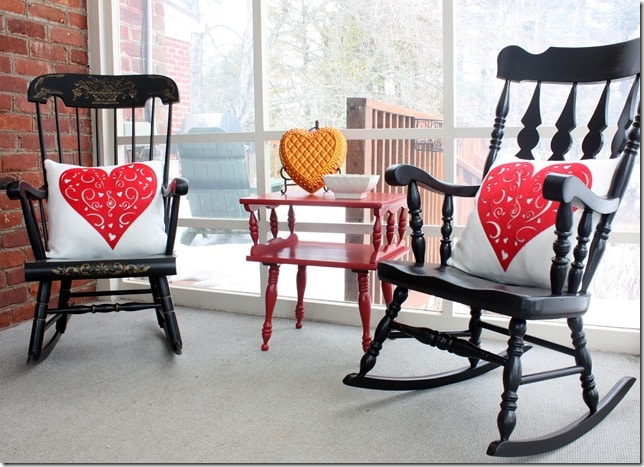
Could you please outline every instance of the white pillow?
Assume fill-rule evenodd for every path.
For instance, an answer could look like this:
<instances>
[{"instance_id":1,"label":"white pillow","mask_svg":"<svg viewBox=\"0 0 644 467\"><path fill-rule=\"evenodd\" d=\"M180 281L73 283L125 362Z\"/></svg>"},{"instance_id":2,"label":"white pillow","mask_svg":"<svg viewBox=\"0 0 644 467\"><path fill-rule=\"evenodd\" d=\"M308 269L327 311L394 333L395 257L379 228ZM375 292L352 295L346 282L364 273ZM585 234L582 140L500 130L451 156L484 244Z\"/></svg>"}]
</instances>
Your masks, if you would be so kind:
<instances>
[{"instance_id":1,"label":"white pillow","mask_svg":"<svg viewBox=\"0 0 644 467\"><path fill-rule=\"evenodd\" d=\"M91 167L82 167L45 160L45 166L49 191L47 209L49 232L49 251L47 256L51 258L80 259L90 258L109 259L146 256L164 253L167 239L164 223L163 200L161 192L163 163L159 161L134 163L117 166Z\"/></svg>"},{"instance_id":2,"label":"white pillow","mask_svg":"<svg viewBox=\"0 0 644 467\"><path fill-rule=\"evenodd\" d=\"M455 244L448 264L471 274L508 284L532 286L550 288L550 268L553 255L552 245L555 239L554 226L558 204L542 197L544 177L550 173L570 174L578 176L596 195L606 196L618 161L607 159L569 162L523 161L513 158L513 162L501 161L494 165L484 179L475 201L475 206L461 235ZM575 228L571 241L574 249L576 234ZM581 214L575 208L576 219ZM598 216L593 216L596 225Z\"/></svg>"}]
</instances>

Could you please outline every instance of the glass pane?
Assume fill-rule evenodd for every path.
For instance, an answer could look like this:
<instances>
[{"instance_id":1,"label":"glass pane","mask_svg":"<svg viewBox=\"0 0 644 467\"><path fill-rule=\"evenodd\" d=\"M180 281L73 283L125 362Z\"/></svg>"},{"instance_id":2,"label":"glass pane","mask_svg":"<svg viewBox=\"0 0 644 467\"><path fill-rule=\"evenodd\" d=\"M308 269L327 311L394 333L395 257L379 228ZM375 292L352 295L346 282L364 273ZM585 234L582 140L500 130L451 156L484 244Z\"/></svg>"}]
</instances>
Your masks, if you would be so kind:
<instances>
[{"instance_id":1,"label":"glass pane","mask_svg":"<svg viewBox=\"0 0 644 467\"><path fill-rule=\"evenodd\" d=\"M640 253L640 245L608 244L603 259L591 285L592 298L590 308L584 318L584 324L636 329L640 329L640 312L641 308L640 295L641 284Z\"/></svg>"},{"instance_id":2,"label":"glass pane","mask_svg":"<svg viewBox=\"0 0 644 467\"><path fill-rule=\"evenodd\" d=\"M171 176L185 176L190 182L189 194L181 200L180 219L200 218L248 219L248 215L239 202L239 198L256 193L255 168L255 156L251 145L240 142L220 142L186 143L177 144L178 158L172 161ZM171 278L172 284L230 291L260 293L259 264L246 262L245 258L252 245L246 222L233 227L220 222L216 226L178 227L175 248L177 259L177 275Z\"/></svg>"},{"instance_id":3,"label":"glass pane","mask_svg":"<svg viewBox=\"0 0 644 467\"><path fill-rule=\"evenodd\" d=\"M255 174L249 170L254 164L254 153L250 152L249 145L239 142L220 142L186 143L177 143L179 164L181 175L189 180L190 186L187 198L187 202L189 206L189 217L224 218L248 218L239 202L239 198L245 197L255 192Z\"/></svg>"},{"instance_id":4,"label":"glass pane","mask_svg":"<svg viewBox=\"0 0 644 467\"><path fill-rule=\"evenodd\" d=\"M177 275L170 277L171 285L178 285L227 291L260 294L260 285L259 264L246 261L246 256L249 252L252 244L249 236L245 243L240 242L228 243L210 243L211 236L202 237L199 233L190 246L177 242L174 250L177 257ZM178 228L178 235L181 235L186 228Z\"/></svg>"},{"instance_id":5,"label":"glass pane","mask_svg":"<svg viewBox=\"0 0 644 467\"><path fill-rule=\"evenodd\" d=\"M510 44L518 45L532 53L540 53L550 46L586 46L614 43L640 37L640 3L635 1L613 0L592 1L582 0L503 0L455 0L456 100L456 110L457 126L490 126L493 122L495 106L503 84L496 77L496 57L502 48Z\"/></svg>"},{"instance_id":6,"label":"glass pane","mask_svg":"<svg viewBox=\"0 0 644 467\"><path fill-rule=\"evenodd\" d=\"M120 0L121 35L121 72L126 73L155 73L170 76L178 83L181 100L173 109L174 134L192 136L173 145L170 175L186 177L190 183L189 195L181 201L180 218L193 218L248 219L239 202L239 198L257 192L255 145L242 141L221 141L222 133L254 131L252 20L249 2L234 0L161 0L153 2L142 2L134 0ZM176 247L178 274L172 278L173 283L204 288L259 293L259 265L244 261L252 243L244 222L234 228L220 223L215 226L183 227L178 228ZM230 264L238 265L231 274Z\"/></svg>"},{"instance_id":7,"label":"glass pane","mask_svg":"<svg viewBox=\"0 0 644 467\"><path fill-rule=\"evenodd\" d=\"M483 166L488 153L489 139L473 138L461 138L456 140L456 184L477 185L481 182ZM454 201L455 207L454 225L459 226L464 226L470 213L474 207L473 199L469 198L456 197Z\"/></svg>"},{"instance_id":8,"label":"glass pane","mask_svg":"<svg viewBox=\"0 0 644 467\"><path fill-rule=\"evenodd\" d=\"M640 232L641 226L641 163L639 158L637 158L629 183L624 196L620 210L616 216L613 225L613 231Z\"/></svg>"},{"instance_id":9,"label":"glass pane","mask_svg":"<svg viewBox=\"0 0 644 467\"><path fill-rule=\"evenodd\" d=\"M123 73L154 73L167 75L175 80L179 86L181 101L173 110L177 133L184 133L196 125L221 127L227 131L254 131L254 97L253 93L252 18L249 2L236 0L161 0L153 2L143 2L135 0L120 0L121 33L121 69Z\"/></svg>"},{"instance_id":10,"label":"glass pane","mask_svg":"<svg viewBox=\"0 0 644 467\"><path fill-rule=\"evenodd\" d=\"M330 1L326 0L267 0L269 123L270 129L302 128L311 127L317 119L321 126L345 127L346 99L350 97L371 98L433 114L442 115L442 10L440 0L388 0L375 3L361 0Z\"/></svg>"}]
</instances>

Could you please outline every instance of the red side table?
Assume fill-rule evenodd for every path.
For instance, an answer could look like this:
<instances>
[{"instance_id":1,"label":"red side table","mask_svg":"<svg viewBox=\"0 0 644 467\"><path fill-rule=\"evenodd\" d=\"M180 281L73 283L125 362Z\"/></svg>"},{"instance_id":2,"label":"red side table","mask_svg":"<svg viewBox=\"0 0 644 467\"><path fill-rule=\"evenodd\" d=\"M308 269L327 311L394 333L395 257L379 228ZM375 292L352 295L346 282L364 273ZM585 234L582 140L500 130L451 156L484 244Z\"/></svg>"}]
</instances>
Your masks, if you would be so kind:
<instances>
[{"instance_id":1,"label":"red side table","mask_svg":"<svg viewBox=\"0 0 644 467\"><path fill-rule=\"evenodd\" d=\"M277 193L240 198L240 202L249 214L249 229L253 244L246 260L259 262L269 267L268 282L265 295L265 320L262 331L263 342L262 350L269 350L268 342L272 333L272 317L277 298L277 285L280 264L293 264L298 266L296 278L297 301L295 311L297 329L301 328L304 314L304 294L306 286L306 266L319 266L349 269L357 274L358 288L358 305L363 329L362 346L365 352L371 341L370 325L371 307L368 272L376 269L379 261L399 258L409 250L404 243L404 236L407 225L406 194L370 193L364 199L336 199L332 192L321 192L310 194L302 190L292 190L285 194ZM370 244L300 241L295 232L295 206L337 207L370 209L374 218ZM256 211L263 207L270 209L270 230L273 237L264 244L259 242L259 230ZM289 233L285 238L278 237L278 219L276 211L278 206L289 206L287 222ZM392 300L392 284L381 283L383 295L387 303ZM383 242L383 218L386 226Z\"/></svg>"}]
</instances>

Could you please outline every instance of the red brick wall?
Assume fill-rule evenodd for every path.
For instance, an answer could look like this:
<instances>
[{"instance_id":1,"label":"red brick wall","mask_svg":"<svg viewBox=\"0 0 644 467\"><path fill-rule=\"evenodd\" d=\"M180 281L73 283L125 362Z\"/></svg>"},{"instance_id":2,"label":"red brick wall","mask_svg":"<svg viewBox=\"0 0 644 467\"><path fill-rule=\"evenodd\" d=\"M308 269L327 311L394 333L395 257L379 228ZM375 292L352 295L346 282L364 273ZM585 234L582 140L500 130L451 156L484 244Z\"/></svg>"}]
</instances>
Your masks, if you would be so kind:
<instances>
[{"instance_id":1,"label":"red brick wall","mask_svg":"<svg viewBox=\"0 0 644 467\"><path fill-rule=\"evenodd\" d=\"M30 253L19 204L8 199L4 190L7 182L19 177L38 186L42 181L39 163L33 104L26 101L27 84L38 74L58 72L88 72L87 21L86 0L1 0L0 5L0 328L10 326L32 317L36 285L24 283L23 263Z\"/></svg>"}]
</instances>

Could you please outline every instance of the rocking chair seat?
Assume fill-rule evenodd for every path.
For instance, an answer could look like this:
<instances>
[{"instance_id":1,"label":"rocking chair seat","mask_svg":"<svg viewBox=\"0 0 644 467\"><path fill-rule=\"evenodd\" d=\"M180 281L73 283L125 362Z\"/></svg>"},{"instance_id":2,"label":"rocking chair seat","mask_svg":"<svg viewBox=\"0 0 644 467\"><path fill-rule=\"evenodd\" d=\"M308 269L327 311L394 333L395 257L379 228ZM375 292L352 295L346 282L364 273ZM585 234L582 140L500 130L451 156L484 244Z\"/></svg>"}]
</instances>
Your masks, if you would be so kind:
<instances>
[{"instance_id":1,"label":"rocking chair seat","mask_svg":"<svg viewBox=\"0 0 644 467\"><path fill-rule=\"evenodd\" d=\"M459 302L465 305L523 319L553 319L580 316L586 312L590 303L590 294L562 295L553 295L549 289L533 287L509 285L471 275L454 267L448 266L442 267L438 264L427 263L420 265L403 261L388 261L379 263L378 277L382 281L411 290L415 290L429 295L440 296L445 299Z\"/></svg>"}]
</instances>

